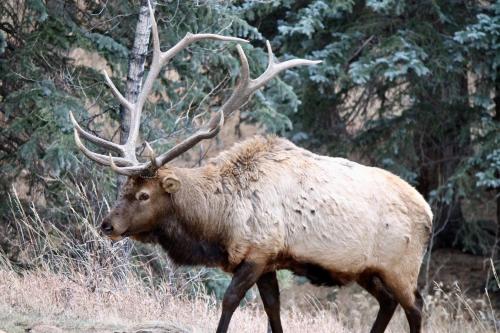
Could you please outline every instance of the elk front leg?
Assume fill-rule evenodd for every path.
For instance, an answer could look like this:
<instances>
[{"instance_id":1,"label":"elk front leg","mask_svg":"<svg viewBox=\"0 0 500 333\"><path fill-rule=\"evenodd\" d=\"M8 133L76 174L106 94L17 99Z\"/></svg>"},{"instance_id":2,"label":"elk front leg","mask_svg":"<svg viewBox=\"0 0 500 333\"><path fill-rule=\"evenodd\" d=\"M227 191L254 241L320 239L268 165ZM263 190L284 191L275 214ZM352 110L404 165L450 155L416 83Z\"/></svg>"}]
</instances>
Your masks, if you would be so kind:
<instances>
[{"instance_id":1,"label":"elk front leg","mask_svg":"<svg viewBox=\"0 0 500 333\"><path fill-rule=\"evenodd\" d=\"M222 304L222 313L216 333L226 333L228 329L231 318L234 312L247 291L251 286L257 282L262 273L264 266L250 261L245 261L236 269L231 282L225 293Z\"/></svg>"},{"instance_id":2,"label":"elk front leg","mask_svg":"<svg viewBox=\"0 0 500 333\"><path fill-rule=\"evenodd\" d=\"M263 302L265 310L269 320L270 332L275 333L281 333L283 332L281 324L280 315L280 301L279 288L275 270L264 274L257 280L257 284L261 298Z\"/></svg>"}]
</instances>

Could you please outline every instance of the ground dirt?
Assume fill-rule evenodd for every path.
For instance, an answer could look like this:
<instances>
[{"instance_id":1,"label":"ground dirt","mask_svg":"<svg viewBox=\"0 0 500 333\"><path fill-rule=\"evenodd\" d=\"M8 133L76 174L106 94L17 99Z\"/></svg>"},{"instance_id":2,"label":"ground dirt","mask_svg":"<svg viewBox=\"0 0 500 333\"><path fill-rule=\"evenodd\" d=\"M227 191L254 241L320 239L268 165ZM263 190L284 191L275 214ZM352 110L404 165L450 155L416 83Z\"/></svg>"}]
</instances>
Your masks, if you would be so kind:
<instances>
[{"instance_id":1,"label":"ground dirt","mask_svg":"<svg viewBox=\"0 0 500 333\"><path fill-rule=\"evenodd\" d=\"M491 274L489 258L464 253L454 249L438 249L433 252L429 272L427 276L429 281L442 282L445 289L456 284L467 294L471 296L476 296L484 294L485 287ZM423 287L426 283L425 265L423 266L419 283Z\"/></svg>"}]
</instances>

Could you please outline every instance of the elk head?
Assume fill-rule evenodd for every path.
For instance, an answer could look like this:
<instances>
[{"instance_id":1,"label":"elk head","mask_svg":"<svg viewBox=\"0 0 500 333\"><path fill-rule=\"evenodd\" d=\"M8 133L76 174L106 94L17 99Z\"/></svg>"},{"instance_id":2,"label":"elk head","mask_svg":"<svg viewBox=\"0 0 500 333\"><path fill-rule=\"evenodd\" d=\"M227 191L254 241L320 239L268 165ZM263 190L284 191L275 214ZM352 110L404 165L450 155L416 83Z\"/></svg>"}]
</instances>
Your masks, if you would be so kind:
<instances>
[{"instance_id":1,"label":"elk head","mask_svg":"<svg viewBox=\"0 0 500 333\"><path fill-rule=\"evenodd\" d=\"M180 189L181 183L179 179L171 169L163 168L157 172L156 177L145 177L137 176L129 177L121 190L120 197L111 211L104 219L101 225L101 230L112 239L117 240L129 236L138 236L141 234L146 234L156 228L157 224L173 213L173 207L171 196Z\"/></svg>"},{"instance_id":2,"label":"elk head","mask_svg":"<svg viewBox=\"0 0 500 333\"><path fill-rule=\"evenodd\" d=\"M254 80L250 78L248 61L240 45L236 45L241 63L240 79L230 97L212 117L196 132L169 150L159 155L155 153L149 144L145 142L147 160L140 162L136 154L136 146L139 135L140 119L143 107L153 86L154 81L164 66L178 53L194 42L206 40L231 41L241 43L247 43L243 39L213 34L188 34L174 46L165 52L161 51L157 26L151 6L149 6L152 23L153 54L149 72L135 103L127 100L118 90L104 70L103 73L107 83L114 95L124 107L130 111L130 130L125 144L118 144L98 137L81 128L70 112L70 117L74 127L74 136L77 147L90 159L102 165L111 167L116 173L129 177L121 192L118 202L104 220L101 227L106 234L113 238L131 236L150 231L161 217L169 214L172 210L170 198L182 185L173 173L158 172L161 167L188 150L201 141L216 136L224 123L224 119L247 102L251 95L282 71L296 66L317 64L321 61L298 59L281 62L275 60L269 42L266 42L268 53L268 66L264 73ZM82 143L80 137L97 145L115 152L122 156L105 155L93 152Z\"/></svg>"}]
</instances>

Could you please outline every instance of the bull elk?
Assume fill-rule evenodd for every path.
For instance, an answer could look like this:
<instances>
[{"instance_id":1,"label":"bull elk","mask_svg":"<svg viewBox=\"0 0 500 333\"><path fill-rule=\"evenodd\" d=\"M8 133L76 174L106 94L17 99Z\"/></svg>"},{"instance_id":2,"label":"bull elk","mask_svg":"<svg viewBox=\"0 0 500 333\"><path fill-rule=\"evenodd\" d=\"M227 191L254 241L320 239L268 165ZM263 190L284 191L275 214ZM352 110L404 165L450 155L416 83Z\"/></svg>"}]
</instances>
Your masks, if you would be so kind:
<instances>
[{"instance_id":1,"label":"bull elk","mask_svg":"<svg viewBox=\"0 0 500 333\"><path fill-rule=\"evenodd\" d=\"M238 38L209 34L189 34L167 51L161 52L156 22L150 6L152 21L153 54L150 69L136 103L130 102L120 93L106 73L105 78L113 93L122 105L131 112L130 133L125 143L121 145L99 138L81 128L71 113L77 147L90 159L128 177L115 206L102 222L101 230L113 240L129 237L138 241L160 243L176 264L218 267L234 275L222 301L222 314L216 332L227 332L231 318L245 292L256 283L273 333L281 332L279 292L276 270L288 269L309 279L313 284L333 286L356 282L378 300L380 308L371 332L384 332L398 304L405 310L411 333L420 332L422 299L417 289L417 278L431 228L432 213L427 203L415 189L395 175L379 168L364 166L346 159L320 156L298 147L284 138L258 136L240 143L207 162L204 166L193 168L174 167L167 163L190 149L200 141L214 137L223 125L225 117L242 106L254 92L282 71L297 66L315 64L319 61L298 59L281 62L276 61L268 43L269 64L264 73L256 79L250 78L248 61L241 47L237 45L241 66L239 81L229 98L202 128L160 156L146 143L147 160L140 162L136 155L141 113L156 77L169 60L193 42L209 39L223 41L246 42ZM82 144L80 137L120 154L120 157L95 153Z\"/></svg>"}]
</instances>

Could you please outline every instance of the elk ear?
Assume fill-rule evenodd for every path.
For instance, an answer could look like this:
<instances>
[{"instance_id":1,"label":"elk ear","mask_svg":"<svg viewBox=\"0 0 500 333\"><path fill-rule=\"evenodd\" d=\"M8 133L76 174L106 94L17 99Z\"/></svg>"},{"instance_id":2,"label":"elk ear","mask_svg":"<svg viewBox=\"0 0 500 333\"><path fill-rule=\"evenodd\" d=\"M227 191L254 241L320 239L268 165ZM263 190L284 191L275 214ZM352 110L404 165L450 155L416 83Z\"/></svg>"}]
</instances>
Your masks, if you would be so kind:
<instances>
[{"instance_id":1,"label":"elk ear","mask_svg":"<svg viewBox=\"0 0 500 333\"><path fill-rule=\"evenodd\" d=\"M180 188L181 184L179 179L175 176L175 175L171 174L170 175L163 177L161 181L161 184L163 188L167 193L172 193L170 194L177 192Z\"/></svg>"}]
</instances>

